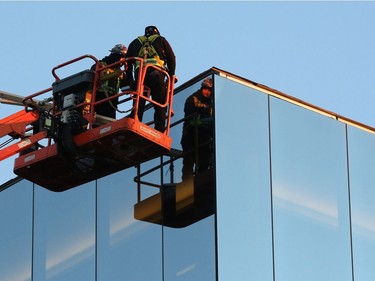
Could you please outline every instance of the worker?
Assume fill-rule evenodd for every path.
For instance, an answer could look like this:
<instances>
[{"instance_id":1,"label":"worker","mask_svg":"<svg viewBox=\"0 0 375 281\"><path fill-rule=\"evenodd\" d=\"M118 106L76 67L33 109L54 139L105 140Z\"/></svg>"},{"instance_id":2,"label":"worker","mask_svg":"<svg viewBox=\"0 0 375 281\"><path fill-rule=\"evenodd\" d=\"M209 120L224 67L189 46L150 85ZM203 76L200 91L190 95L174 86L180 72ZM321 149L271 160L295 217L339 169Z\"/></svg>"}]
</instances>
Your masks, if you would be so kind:
<instances>
[{"instance_id":1,"label":"worker","mask_svg":"<svg viewBox=\"0 0 375 281\"><path fill-rule=\"evenodd\" d=\"M160 35L160 33L156 26L146 26L144 36L139 36L130 43L126 57L127 58L136 57L140 57L144 59L144 65L152 65L163 70L166 70L171 79L175 74L176 60L174 52L166 38ZM153 67L149 67L145 76L144 85L150 89L152 99L159 104L164 104L166 101L166 80L164 74ZM167 108L154 105L154 125L155 129L161 132L165 132L165 124ZM133 89L137 82L138 78L138 73L139 63L134 60L128 60L128 67L126 75L128 80L128 84L133 85ZM146 100L141 98L140 97L137 117L141 122L143 115ZM132 115L134 118L134 111Z\"/></svg>"},{"instance_id":2,"label":"worker","mask_svg":"<svg viewBox=\"0 0 375 281\"><path fill-rule=\"evenodd\" d=\"M212 98L212 92L213 82L212 78L205 78L202 82L199 90L195 92L186 99L184 107L184 112L185 116L184 121L181 142L183 153L182 181L184 181L191 178L194 175L209 169L211 164L212 144L213 129L212 126L212 115L213 111Z\"/></svg>"},{"instance_id":3,"label":"worker","mask_svg":"<svg viewBox=\"0 0 375 281\"><path fill-rule=\"evenodd\" d=\"M125 65L125 56L127 52L126 46L122 44L116 44L110 51L109 49L110 54L106 56L99 61L100 67L101 68L117 62L120 62L112 67L103 69L100 74L100 83L97 90L96 95L96 102L112 96L119 94L119 89L126 85L126 81L123 73L121 67ZM106 116L112 118L116 119L116 113L118 101L118 97L114 98L100 104L96 105L94 110L97 114ZM95 68L95 64L92 67L93 71Z\"/></svg>"}]
</instances>

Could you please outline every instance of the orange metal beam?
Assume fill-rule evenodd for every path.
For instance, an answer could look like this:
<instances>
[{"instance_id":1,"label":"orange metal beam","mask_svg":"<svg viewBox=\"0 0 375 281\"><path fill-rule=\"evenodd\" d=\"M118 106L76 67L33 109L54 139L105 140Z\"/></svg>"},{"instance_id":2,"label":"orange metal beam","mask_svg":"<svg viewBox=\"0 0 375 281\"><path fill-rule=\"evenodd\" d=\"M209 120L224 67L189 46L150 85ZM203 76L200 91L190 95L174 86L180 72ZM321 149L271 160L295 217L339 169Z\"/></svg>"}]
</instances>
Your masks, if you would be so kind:
<instances>
[{"instance_id":1,"label":"orange metal beam","mask_svg":"<svg viewBox=\"0 0 375 281\"><path fill-rule=\"evenodd\" d=\"M24 134L26 130L26 126L29 125L35 121L39 119L39 113L36 111L31 111L27 112L24 110L22 110L5 118L0 120L0 137L2 137L6 135L9 135L15 138L21 137L25 135Z\"/></svg>"},{"instance_id":2,"label":"orange metal beam","mask_svg":"<svg viewBox=\"0 0 375 281\"><path fill-rule=\"evenodd\" d=\"M43 139L47 136L47 132L46 131L42 131L38 133L29 137L23 139L17 143L16 143L5 148L0 150L0 161L1 161L18 153L31 147L37 143L39 141Z\"/></svg>"}]
</instances>

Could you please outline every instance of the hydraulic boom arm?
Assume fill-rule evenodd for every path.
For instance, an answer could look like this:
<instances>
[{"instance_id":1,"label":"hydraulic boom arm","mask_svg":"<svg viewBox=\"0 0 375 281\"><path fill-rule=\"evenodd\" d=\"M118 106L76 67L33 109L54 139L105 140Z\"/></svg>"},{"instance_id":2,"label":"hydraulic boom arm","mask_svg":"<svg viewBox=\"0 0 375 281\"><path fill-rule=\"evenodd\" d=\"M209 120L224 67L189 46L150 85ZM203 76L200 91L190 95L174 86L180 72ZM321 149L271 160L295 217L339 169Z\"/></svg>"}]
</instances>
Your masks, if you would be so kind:
<instances>
[{"instance_id":1,"label":"hydraulic boom arm","mask_svg":"<svg viewBox=\"0 0 375 281\"><path fill-rule=\"evenodd\" d=\"M32 124L40 119L40 113L38 109L26 110L27 105L24 104L23 100L24 98L20 96L1 91L0 92L0 102L6 104L17 105L21 105L26 107L24 109L0 120L0 138L4 137L7 135L11 137L11 140L0 144L0 161L12 156L24 150L29 148L39 141L47 136L47 131L42 131L36 134L33 134L29 136L26 135L28 131L32 130ZM16 140L19 139L17 143L7 146L6 145L12 141Z\"/></svg>"}]
</instances>

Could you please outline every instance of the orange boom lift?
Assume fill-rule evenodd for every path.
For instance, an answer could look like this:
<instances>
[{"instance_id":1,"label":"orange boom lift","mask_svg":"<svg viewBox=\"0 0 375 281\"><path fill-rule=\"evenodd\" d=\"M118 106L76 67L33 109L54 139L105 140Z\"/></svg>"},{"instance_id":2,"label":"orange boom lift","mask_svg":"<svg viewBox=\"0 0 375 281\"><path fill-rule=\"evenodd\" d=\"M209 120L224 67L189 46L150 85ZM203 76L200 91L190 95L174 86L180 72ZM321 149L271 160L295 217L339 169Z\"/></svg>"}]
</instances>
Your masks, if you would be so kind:
<instances>
[{"instance_id":1,"label":"orange boom lift","mask_svg":"<svg viewBox=\"0 0 375 281\"><path fill-rule=\"evenodd\" d=\"M85 55L56 66L52 71L55 81L51 87L22 99L18 96L0 91L2 102L24 105L24 109L10 116L0 120L0 138L9 135L14 143L6 142L0 145L0 161L4 159L19 153L14 165L14 173L52 191L63 191L130 167L138 165L144 162L170 153L172 140L169 136L175 77L170 77L167 72L151 65L143 65L143 59L136 57L127 60L137 60L140 64L137 89L123 89L115 96L111 96L103 100L96 101L96 92L102 81L109 77L102 77L103 70L121 63L126 66L126 60L104 67L100 66L97 59L90 55ZM155 130L152 125L140 122L137 116L139 99L144 99L150 104L167 108L166 129L164 133ZM149 95L150 91L143 83L146 71L150 66L164 73L167 81L167 96L165 104L160 104L152 100ZM135 114L116 119L95 114L95 106L106 101L119 97L119 104L128 105ZM56 70L85 59L92 59L96 65L95 70L85 70L62 79L56 74ZM120 75L121 73L114 74L109 75Z\"/></svg>"}]
</instances>

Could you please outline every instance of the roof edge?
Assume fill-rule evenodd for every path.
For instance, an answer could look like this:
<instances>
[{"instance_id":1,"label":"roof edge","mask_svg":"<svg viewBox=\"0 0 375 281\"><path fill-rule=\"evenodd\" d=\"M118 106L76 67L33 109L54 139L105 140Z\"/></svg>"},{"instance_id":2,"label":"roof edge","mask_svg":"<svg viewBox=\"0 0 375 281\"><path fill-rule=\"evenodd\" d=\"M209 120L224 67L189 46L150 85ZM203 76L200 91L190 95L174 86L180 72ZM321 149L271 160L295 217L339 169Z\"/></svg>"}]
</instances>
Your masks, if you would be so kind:
<instances>
[{"instance_id":1,"label":"roof edge","mask_svg":"<svg viewBox=\"0 0 375 281\"><path fill-rule=\"evenodd\" d=\"M375 134L375 128L357 121L351 119L331 111L322 108L309 103L267 86L253 81L234 74L216 67L211 67L211 68L201 73L184 83L180 86L176 88L176 93L185 89L198 81L211 74L215 74L220 76L250 87L257 89L271 96L273 96L302 107L318 113L329 117L338 121L361 129L369 132Z\"/></svg>"}]
</instances>

